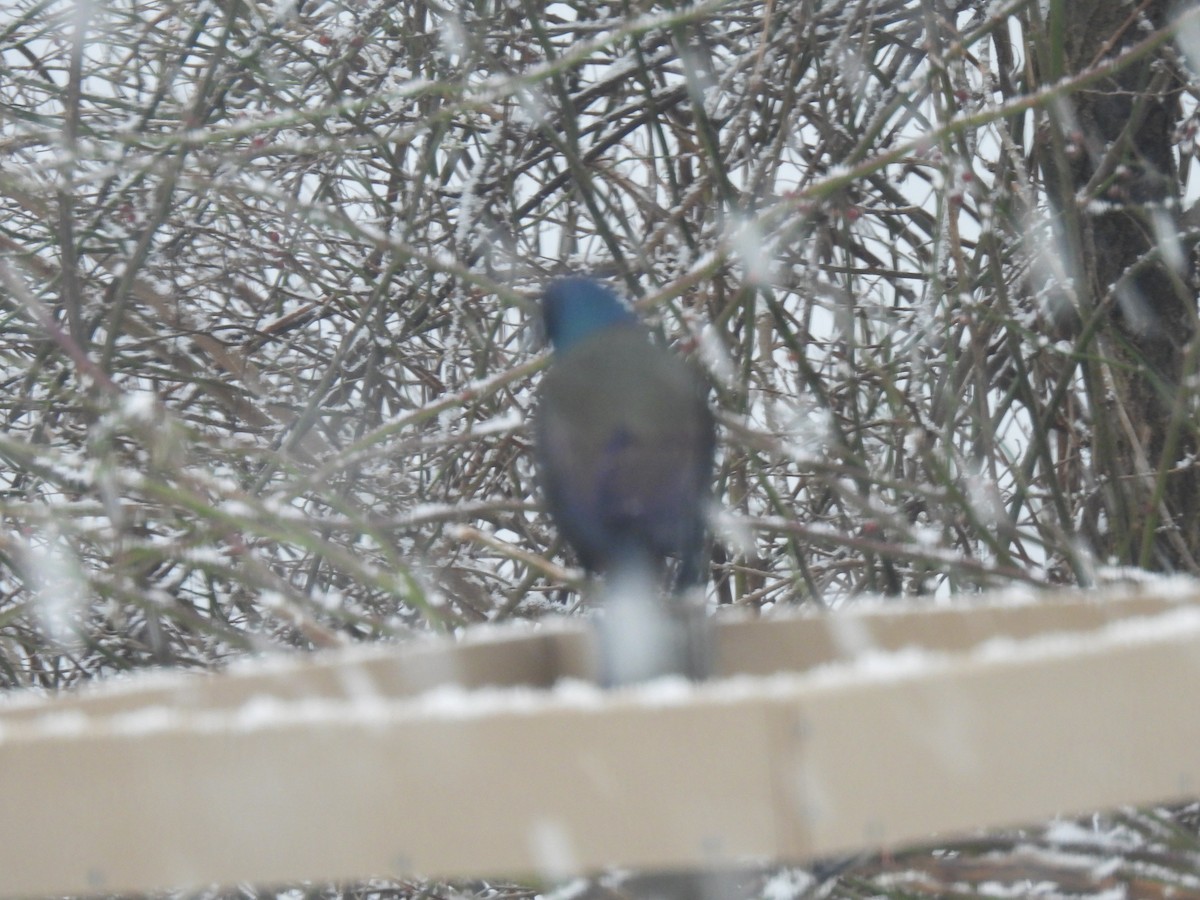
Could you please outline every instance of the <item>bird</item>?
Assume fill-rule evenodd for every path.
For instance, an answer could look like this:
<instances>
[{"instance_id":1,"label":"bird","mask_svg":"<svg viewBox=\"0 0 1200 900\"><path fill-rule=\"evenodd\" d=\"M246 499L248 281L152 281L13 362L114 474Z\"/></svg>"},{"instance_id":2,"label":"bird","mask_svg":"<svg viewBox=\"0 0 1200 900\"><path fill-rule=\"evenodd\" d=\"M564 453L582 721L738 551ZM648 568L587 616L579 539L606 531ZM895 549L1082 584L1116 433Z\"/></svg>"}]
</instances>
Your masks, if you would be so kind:
<instances>
[{"instance_id":1,"label":"bird","mask_svg":"<svg viewBox=\"0 0 1200 900\"><path fill-rule=\"evenodd\" d=\"M708 552L706 518L711 496L715 448L715 422L707 400L707 386L694 368L666 348L652 342L648 331L611 288L589 277L563 277L549 283L542 296L543 327L553 352L538 391L535 431L535 461L546 509L584 568L611 585L621 585L617 599L627 599L630 584L640 596L664 592L675 599L706 583ZM652 599L626 604L642 620L653 619L669 630ZM667 671L682 667L695 677L702 664L667 660ZM630 677L617 673L611 681L639 680L644 673L638 663ZM612 590L605 606L615 605ZM685 646L683 655L696 654Z\"/></svg>"}]
</instances>

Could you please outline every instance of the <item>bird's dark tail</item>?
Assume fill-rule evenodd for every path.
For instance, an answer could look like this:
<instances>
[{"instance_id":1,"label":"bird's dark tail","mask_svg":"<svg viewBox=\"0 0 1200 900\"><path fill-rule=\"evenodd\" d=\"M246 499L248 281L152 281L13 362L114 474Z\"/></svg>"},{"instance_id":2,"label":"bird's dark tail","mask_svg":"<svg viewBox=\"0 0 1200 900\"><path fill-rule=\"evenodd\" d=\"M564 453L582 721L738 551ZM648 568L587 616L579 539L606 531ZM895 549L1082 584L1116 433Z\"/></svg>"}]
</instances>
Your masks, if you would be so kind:
<instances>
[{"instance_id":1,"label":"bird's dark tail","mask_svg":"<svg viewBox=\"0 0 1200 900\"><path fill-rule=\"evenodd\" d=\"M675 592L680 595L707 584L710 553L710 549L706 536L703 532L696 536L694 540L688 542L689 549L678 562L673 585Z\"/></svg>"}]
</instances>

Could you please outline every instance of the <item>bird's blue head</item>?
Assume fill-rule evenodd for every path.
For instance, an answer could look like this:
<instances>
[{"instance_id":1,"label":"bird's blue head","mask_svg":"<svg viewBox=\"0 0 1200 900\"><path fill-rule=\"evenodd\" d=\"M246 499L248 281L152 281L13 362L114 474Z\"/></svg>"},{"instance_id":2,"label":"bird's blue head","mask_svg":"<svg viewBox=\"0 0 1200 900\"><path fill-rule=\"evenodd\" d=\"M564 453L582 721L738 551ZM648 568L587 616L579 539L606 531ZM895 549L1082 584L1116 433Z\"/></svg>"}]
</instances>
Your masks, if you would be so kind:
<instances>
[{"instance_id":1,"label":"bird's blue head","mask_svg":"<svg viewBox=\"0 0 1200 900\"><path fill-rule=\"evenodd\" d=\"M613 291L598 282L582 277L566 277L552 282L546 290L543 299L543 316L545 333L557 352L562 352L596 332L617 325L636 325L638 320L634 313L621 302Z\"/></svg>"}]
</instances>

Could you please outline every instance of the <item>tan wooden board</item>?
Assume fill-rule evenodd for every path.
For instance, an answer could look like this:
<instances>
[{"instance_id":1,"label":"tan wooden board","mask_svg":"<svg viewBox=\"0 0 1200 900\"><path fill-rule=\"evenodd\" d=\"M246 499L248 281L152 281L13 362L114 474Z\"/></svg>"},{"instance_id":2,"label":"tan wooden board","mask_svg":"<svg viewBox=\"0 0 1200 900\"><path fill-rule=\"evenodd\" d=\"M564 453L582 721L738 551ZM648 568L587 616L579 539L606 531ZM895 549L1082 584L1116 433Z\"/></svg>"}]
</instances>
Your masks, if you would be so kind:
<instances>
[{"instance_id":1,"label":"tan wooden board","mask_svg":"<svg viewBox=\"0 0 1200 900\"><path fill-rule=\"evenodd\" d=\"M669 681L609 693L577 680L594 669L589 634L576 626L489 631L464 643L430 642L267 660L216 675L149 674L57 697L9 696L0 703L0 896L129 891L246 881L263 883L395 875L557 877L612 865L634 868L715 867L750 862L799 860L857 848L892 846L975 828L1036 821L1054 814L1188 797L1200 781L1200 587L1172 582L1161 586L947 607L900 605L719 624L716 640L722 677L698 687Z\"/></svg>"}]
</instances>

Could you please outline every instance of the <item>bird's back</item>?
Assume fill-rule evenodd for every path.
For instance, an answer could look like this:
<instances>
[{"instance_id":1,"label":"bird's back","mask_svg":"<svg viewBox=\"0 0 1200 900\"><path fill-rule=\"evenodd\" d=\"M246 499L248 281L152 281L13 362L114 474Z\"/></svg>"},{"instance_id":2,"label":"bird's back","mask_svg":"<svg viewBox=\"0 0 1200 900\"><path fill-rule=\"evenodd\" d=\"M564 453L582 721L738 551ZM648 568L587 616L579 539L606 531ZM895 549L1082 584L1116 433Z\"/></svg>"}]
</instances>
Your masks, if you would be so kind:
<instances>
[{"instance_id":1,"label":"bird's back","mask_svg":"<svg viewBox=\"0 0 1200 900\"><path fill-rule=\"evenodd\" d=\"M701 380L689 366L649 340L639 327L611 327L603 330L556 356L541 385L537 430L539 463L549 508L588 569L604 572L631 560L661 568L669 555L682 560L678 581L683 585L699 582L704 548L704 516L710 490L714 428Z\"/></svg>"}]
</instances>

